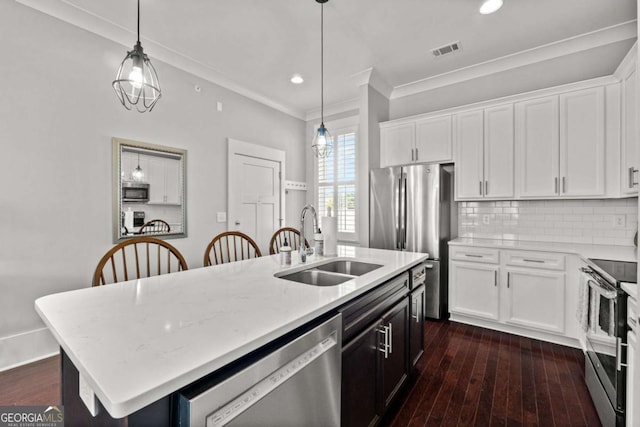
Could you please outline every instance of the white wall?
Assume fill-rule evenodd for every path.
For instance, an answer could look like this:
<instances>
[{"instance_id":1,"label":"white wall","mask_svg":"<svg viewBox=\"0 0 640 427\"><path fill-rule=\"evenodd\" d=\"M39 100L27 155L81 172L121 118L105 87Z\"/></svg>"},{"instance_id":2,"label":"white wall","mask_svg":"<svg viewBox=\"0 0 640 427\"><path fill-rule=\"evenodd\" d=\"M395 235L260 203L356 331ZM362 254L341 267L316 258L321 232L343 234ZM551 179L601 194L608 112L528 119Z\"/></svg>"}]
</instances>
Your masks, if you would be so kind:
<instances>
[{"instance_id":1,"label":"white wall","mask_svg":"<svg viewBox=\"0 0 640 427\"><path fill-rule=\"evenodd\" d=\"M34 310L34 300L43 295L90 286L92 274L98 260L112 245L111 136L188 149L187 164L188 237L170 241L182 252L191 268L201 267L204 247L214 235L226 229L226 224L215 223L216 212L227 210L227 137L286 150L287 179L305 181L305 123L153 59L153 52L148 52L158 72L164 95L153 112L142 114L125 110L119 103L111 86L118 65L133 45L124 47L10 1L2 1L0 5L0 135L3 162L0 175L0 369L42 356L57 349ZM302 208L303 196L295 194L287 197L287 223ZM223 112L216 111L216 101L223 103ZM198 94L192 86L197 83L203 89Z\"/></svg>"}]
</instances>

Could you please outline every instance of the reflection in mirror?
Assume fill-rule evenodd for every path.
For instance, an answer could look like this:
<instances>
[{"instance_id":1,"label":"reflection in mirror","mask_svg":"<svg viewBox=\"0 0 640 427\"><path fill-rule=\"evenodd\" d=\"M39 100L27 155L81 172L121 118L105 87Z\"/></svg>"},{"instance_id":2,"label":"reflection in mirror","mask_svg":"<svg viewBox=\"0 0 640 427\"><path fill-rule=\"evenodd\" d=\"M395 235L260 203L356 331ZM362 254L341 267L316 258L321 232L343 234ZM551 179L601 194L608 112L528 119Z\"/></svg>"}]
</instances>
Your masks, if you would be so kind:
<instances>
[{"instance_id":1,"label":"reflection in mirror","mask_svg":"<svg viewBox=\"0 0 640 427\"><path fill-rule=\"evenodd\" d=\"M113 227L114 243L129 238L142 235L167 238L186 237L186 150L149 144L117 138L112 138L114 190L113 211Z\"/></svg>"}]
</instances>

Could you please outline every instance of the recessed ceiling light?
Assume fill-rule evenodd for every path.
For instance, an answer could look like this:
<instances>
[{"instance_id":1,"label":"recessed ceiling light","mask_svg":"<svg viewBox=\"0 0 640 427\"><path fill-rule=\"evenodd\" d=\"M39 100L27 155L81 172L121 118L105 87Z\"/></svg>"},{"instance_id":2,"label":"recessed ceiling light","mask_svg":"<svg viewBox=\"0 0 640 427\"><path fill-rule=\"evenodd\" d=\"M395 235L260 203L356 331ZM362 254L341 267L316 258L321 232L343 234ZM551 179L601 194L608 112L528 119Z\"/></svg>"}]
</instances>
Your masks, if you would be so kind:
<instances>
[{"instance_id":1,"label":"recessed ceiling light","mask_svg":"<svg viewBox=\"0 0 640 427\"><path fill-rule=\"evenodd\" d=\"M490 14L495 12L501 8L503 4L503 0L485 0L478 11L482 14Z\"/></svg>"},{"instance_id":2,"label":"recessed ceiling light","mask_svg":"<svg viewBox=\"0 0 640 427\"><path fill-rule=\"evenodd\" d=\"M300 84L304 82L304 80L301 75L297 74L295 74L290 78L291 83L296 84Z\"/></svg>"}]
</instances>

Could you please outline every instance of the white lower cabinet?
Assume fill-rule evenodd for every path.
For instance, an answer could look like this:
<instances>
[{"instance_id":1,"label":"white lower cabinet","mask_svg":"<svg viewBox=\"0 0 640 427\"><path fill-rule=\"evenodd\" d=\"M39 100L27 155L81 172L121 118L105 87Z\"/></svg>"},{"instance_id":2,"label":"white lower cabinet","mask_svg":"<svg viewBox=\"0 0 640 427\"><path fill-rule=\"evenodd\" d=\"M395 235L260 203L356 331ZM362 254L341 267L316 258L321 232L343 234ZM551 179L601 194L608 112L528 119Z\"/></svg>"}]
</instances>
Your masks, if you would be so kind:
<instances>
[{"instance_id":1,"label":"white lower cabinet","mask_svg":"<svg viewBox=\"0 0 640 427\"><path fill-rule=\"evenodd\" d=\"M505 310L504 319L505 323L561 334L565 332L565 272L540 271L535 269L511 268L505 268L506 279Z\"/></svg>"},{"instance_id":2,"label":"white lower cabinet","mask_svg":"<svg viewBox=\"0 0 640 427\"><path fill-rule=\"evenodd\" d=\"M451 283L455 284L450 290L450 308L451 312L460 313L486 319L495 320L499 319L498 266L496 265L456 261L451 263L450 278Z\"/></svg>"},{"instance_id":3,"label":"white lower cabinet","mask_svg":"<svg viewBox=\"0 0 640 427\"><path fill-rule=\"evenodd\" d=\"M574 262L568 262L565 254L548 252L505 249L501 250L470 246L454 245L450 249L449 304L452 320L502 330L508 332L556 342L577 345L577 331L575 317L575 311L578 287L577 274L570 274L571 269L578 271Z\"/></svg>"}]
</instances>

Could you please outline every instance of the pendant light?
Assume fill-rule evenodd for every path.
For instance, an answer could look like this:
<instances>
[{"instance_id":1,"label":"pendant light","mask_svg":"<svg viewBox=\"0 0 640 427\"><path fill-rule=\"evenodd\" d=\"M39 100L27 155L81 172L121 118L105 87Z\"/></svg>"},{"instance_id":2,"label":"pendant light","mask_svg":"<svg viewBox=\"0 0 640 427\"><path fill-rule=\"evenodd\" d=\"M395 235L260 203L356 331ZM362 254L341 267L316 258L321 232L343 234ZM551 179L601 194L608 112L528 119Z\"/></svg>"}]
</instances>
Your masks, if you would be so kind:
<instances>
[{"instance_id":1,"label":"pendant light","mask_svg":"<svg viewBox=\"0 0 640 427\"><path fill-rule=\"evenodd\" d=\"M323 158L328 156L331 154L333 146L333 141L332 137L324 124L324 118L323 114L324 100L323 82L324 60L323 58L324 54L323 29L324 26L323 21L323 12L324 4L329 0L316 0L316 2L321 4L321 122L320 126L317 130L312 143L312 148L314 155L318 158Z\"/></svg>"},{"instance_id":2,"label":"pendant light","mask_svg":"<svg viewBox=\"0 0 640 427\"><path fill-rule=\"evenodd\" d=\"M156 72L148 57L143 51L140 41L140 0L138 0L137 37L137 42L132 51L129 51L119 67L116 78L112 84L120 101L125 108L130 110L134 107L140 112L151 111L161 96L161 90Z\"/></svg>"},{"instance_id":3,"label":"pendant light","mask_svg":"<svg viewBox=\"0 0 640 427\"><path fill-rule=\"evenodd\" d=\"M138 162L137 167L133 170L131 174L133 181L138 182L142 182L144 179L144 173L141 167L140 166L140 153L138 153Z\"/></svg>"}]
</instances>

